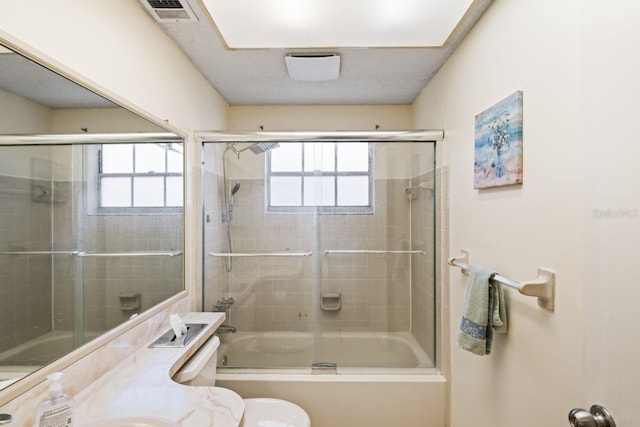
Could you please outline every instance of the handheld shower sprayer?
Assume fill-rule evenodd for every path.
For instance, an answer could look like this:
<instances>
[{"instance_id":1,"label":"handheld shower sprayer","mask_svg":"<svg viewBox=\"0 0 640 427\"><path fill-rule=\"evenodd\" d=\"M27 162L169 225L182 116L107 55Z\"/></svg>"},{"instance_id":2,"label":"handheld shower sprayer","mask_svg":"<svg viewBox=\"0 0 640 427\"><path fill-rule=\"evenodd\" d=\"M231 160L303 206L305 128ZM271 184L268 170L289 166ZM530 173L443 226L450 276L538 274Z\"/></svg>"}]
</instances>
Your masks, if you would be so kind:
<instances>
[{"instance_id":1,"label":"handheld shower sprayer","mask_svg":"<svg viewBox=\"0 0 640 427\"><path fill-rule=\"evenodd\" d=\"M223 184L224 208L222 214L222 222L226 224L226 245L228 253L232 253L231 224L234 201L234 196L240 189L240 182L236 181L229 190L230 181L227 175L227 154L229 151L233 153L240 159L240 154L248 149L255 154L265 153L280 146L277 142L259 142L251 144L240 149L238 149L235 142L228 142L223 153L222 165L223 171ZM225 267L228 272L232 271L233 263L232 256L225 258Z\"/></svg>"},{"instance_id":2,"label":"handheld shower sprayer","mask_svg":"<svg viewBox=\"0 0 640 427\"><path fill-rule=\"evenodd\" d=\"M241 185L240 182L235 182L231 190L230 195L230 201L227 216L229 220L231 219L231 215L233 210L234 202L234 196L239 190Z\"/></svg>"}]
</instances>

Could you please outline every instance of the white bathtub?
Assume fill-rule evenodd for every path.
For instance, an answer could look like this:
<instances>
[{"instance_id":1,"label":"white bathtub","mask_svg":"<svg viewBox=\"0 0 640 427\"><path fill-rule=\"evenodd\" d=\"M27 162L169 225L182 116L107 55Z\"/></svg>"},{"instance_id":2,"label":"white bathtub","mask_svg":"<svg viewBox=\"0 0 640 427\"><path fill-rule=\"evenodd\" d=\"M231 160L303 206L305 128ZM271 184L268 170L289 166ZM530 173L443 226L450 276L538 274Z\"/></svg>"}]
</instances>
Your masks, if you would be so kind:
<instances>
[{"instance_id":1,"label":"white bathtub","mask_svg":"<svg viewBox=\"0 0 640 427\"><path fill-rule=\"evenodd\" d=\"M371 427L375 426L430 427L445 427L446 382L409 333L325 333L322 339L322 358L314 358L313 335L288 332L240 333L226 336L218 352L217 385L234 390L244 397L271 397L289 400L303 407L310 415L313 427ZM337 374L311 374L311 363L315 361L333 362L338 365ZM221 363L225 355L228 366L268 366L272 369L238 368L223 367ZM285 369L296 365L296 369Z\"/></svg>"},{"instance_id":2,"label":"white bathtub","mask_svg":"<svg viewBox=\"0 0 640 427\"><path fill-rule=\"evenodd\" d=\"M315 340L312 333L276 331L272 332L242 332L224 335L222 344L218 352L218 366L236 367L277 368L310 368L313 362L329 362L336 363L339 370L365 368L433 368L434 365L410 333L402 332L391 333L383 332L325 332L320 339ZM407 373L416 373L412 370Z\"/></svg>"},{"instance_id":3,"label":"white bathtub","mask_svg":"<svg viewBox=\"0 0 640 427\"><path fill-rule=\"evenodd\" d=\"M44 365L52 362L70 352L74 349L73 340L73 332L69 331L52 331L17 346L0 354L0 389L5 387L20 379L38 369ZM87 337L94 338L100 334L98 332L85 333Z\"/></svg>"}]
</instances>

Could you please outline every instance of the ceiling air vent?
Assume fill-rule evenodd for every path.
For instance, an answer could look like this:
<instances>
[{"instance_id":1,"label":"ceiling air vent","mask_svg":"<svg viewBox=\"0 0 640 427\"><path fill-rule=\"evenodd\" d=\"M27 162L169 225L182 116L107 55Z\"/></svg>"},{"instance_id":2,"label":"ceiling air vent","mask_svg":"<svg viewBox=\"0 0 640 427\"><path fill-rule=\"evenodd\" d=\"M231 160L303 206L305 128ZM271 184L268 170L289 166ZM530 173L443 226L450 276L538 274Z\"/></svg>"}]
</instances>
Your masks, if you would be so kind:
<instances>
[{"instance_id":1,"label":"ceiling air vent","mask_svg":"<svg viewBox=\"0 0 640 427\"><path fill-rule=\"evenodd\" d=\"M189 6L186 0L140 0L142 4L156 21L161 22L196 22L198 21L193 11Z\"/></svg>"}]
</instances>

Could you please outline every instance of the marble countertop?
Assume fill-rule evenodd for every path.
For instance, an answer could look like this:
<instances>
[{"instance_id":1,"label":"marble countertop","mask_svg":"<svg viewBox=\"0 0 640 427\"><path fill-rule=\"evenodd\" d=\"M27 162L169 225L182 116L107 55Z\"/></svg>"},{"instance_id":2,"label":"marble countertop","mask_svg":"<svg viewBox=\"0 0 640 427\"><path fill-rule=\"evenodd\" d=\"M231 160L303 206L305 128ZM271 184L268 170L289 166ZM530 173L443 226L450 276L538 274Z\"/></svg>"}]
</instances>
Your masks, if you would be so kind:
<instances>
[{"instance_id":1,"label":"marble countertop","mask_svg":"<svg viewBox=\"0 0 640 427\"><path fill-rule=\"evenodd\" d=\"M134 354L115 367L74 397L75 426L79 427L105 425L120 425L116 420L158 418L182 427L200 427L204 426L235 427L239 425L244 409L243 399L233 391L218 387L187 386L176 383L171 378L175 373L207 340L224 320L224 315L219 313L189 313L184 319L186 323L204 323L209 325L185 347L175 348L151 348L147 347L159 337L154 337ZM171 327L167 323L167 331Z\"/></svg>"}]
</instances>

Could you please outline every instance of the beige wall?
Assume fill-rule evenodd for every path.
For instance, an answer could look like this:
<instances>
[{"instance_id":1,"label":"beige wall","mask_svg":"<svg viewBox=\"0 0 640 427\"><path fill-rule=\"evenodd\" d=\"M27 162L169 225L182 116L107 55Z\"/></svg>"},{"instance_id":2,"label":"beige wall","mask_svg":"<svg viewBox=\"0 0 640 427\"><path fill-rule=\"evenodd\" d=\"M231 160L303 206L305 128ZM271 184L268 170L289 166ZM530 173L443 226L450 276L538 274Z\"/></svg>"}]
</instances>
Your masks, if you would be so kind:
<instances>
[{"instance_id":1,"label":"beige wall","mask_svg":"<svg viewBox=\"0 0 640 427\"><path fill-rule=\"evenodd\" d=\"M403 130L412 128L411 106L405 105L368 105L338 106L327 105L323 106L235 106L229 108L229 130L238 131L259 131L261 125L264 131L305 131L322 130L326 131L341 130L357 130L374 131L377 124L380 130Z\"/></svg>"},{"instance_id":2,"label":"beige wall","mask_svg":"<svg viewBox=\"0 0 640 427\"><path fill-rule=\"evenodd\" d=\"M582 7L584 29L582 41L583 61L582 71L584 91L582 107L583 119L584 190L583 215L584 226L585 354L585 396L580 406L585 407L593 403L602 403L612 411L618 426L636 425L640 416L638 385L640 381L638 331L637 325L640 272L635 267L640 245L640 172L637 165L640 155L637 134L640 62L636 53L640 51L640 2L619 0L605 3L589 0ZM600 210L601 215L594 214L595 209Z\"/></svg>"},{"instance_id":3,"label":"beige wall","mask_svg":"<svg viewBox=\"0 0 640 427\"><path fill-rule=\"evenodd\" d=\"M0 90L0 133L5 134L34 134L49 133L51 128L51 110L46 107L22 97L6 91Z\"/></svg>"},{"instance_id":4,"label":"beige wall","mask_svg":"<svg viewBox=\"0 0 640 427\"><path fill-rule=\"evenodd\" d=\"M582 403L583 380L582 236L581 215L582 145L577 113L581 108L579 20L575 16L580 2L511 0L495 2L455 53L413 104L414 124L417 128L445 128L444 163L450 166L451 254L456 256L463 247L471 251L471 263L494 268L504 275L517 280L535 279L537 266L551 268L557 272L556 311L551 314L538 307L535 300L508 290L510 329L508 335L496 337L492 356L479 358L452 345L451 425L455 427L531 427L543 425L565 425L568 410ZM517 90L524 91L524 185L480 191L473 189L474 116ZM455 269L450 271L451 339L455 343L465 292L466 277Z\"/></svg>"},{"instance_id":5,"label":"beige wall","mask_svg":"<svg viewBox=\"0 0 640 427\"><path fill-rule=\"evenodd\" d=\"M123 108L64 108L64 109L52 109L52 133L61 134L69 134L82 133L85 128L87 133L108 133L112 132L116 133L129 132L165 132L164 129Z\"/></svg>"}]
</instances>

